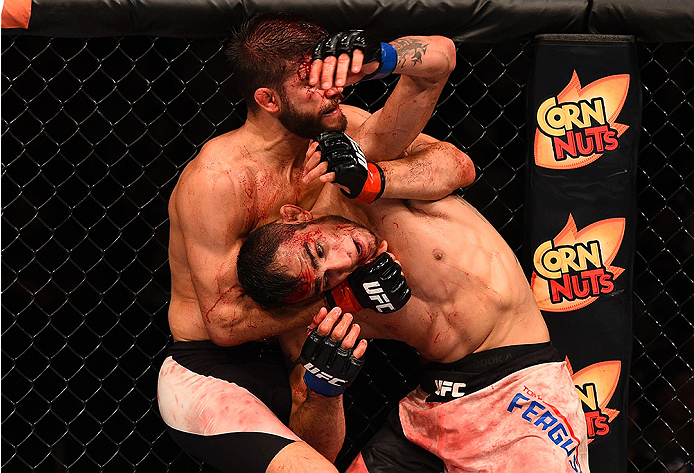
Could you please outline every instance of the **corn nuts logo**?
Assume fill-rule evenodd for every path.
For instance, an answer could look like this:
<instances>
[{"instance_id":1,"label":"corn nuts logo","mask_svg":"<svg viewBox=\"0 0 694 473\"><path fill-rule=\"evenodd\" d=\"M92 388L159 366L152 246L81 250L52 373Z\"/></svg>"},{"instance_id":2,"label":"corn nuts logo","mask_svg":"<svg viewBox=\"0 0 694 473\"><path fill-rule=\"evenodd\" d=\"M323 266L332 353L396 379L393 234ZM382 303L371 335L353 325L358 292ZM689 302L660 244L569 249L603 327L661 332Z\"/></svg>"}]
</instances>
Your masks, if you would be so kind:
<instances>
[{"instance_id":1,"label":"corn nuts logo","mask_svg":"<svg viewBox=\"0 0 694 473\"><path fill-rule=\"evenodd\" d=\"M597 363L584 368L574 374L570 363L567 358L568 367L571 374L581 402L586 420L588 439L588 444L597 438L607 436L611 431L610 424L620 413L621 411L607 407L615 392L618 385L621 369L621 360L610 360Z\"/></svg>"},{"instance_id":2,"label":"corn nuts logo","mask_svg":"<svg viewBox=\"0 0 694 473\"><path fill-rule=\"evenodd\" d=\"M535 161L538 166L553 169L570 169L584 166L598 159L603 153L617 149L619 145L618 137L628 129L627 125L616 123L617 118L623 107L628 93L630 79L628 74L615 75L602 78L582 88L576 71L564 90L555 97L550 97L540 104L537 111L537 120L538 128L535 133L534 146Z\"/></svg>"},{"instance_id":3,"label":"corn nuts logo","mask_svg":"<svg viewBox=\"0 0 694 473\"><path fill-rule=\"evenodd\" d=\"M541 310L553 312L563 312L575 310L587 306L600 296L611 293L614 289L614 281L625 269L610 265L619 251L624 235L625 225L625 218L613 218L593 223L579 232L574 221L573 216L569 215L568 222L562 231L553 239L540 244L535 250L533 259L534 271L531 278L531 286L536 300Z\"/></svg>"}]
</instances>

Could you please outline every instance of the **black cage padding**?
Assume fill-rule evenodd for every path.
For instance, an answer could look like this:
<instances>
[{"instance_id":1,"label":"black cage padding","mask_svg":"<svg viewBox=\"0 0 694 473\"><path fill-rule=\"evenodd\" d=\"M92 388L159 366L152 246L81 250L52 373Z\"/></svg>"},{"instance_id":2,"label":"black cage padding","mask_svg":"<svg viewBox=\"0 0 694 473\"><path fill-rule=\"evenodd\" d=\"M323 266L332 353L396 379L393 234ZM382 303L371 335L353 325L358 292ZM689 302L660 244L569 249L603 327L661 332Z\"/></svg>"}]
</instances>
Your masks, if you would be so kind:
<instances>
[{"instance_id":1,"label":"black cage padding","mask_svg":"<svg viewBox=\"0 0 694 473\"><path fill-rule=\"evenodd\" d=\"M199 0L33 0L31 20L26 30L13 28L2 30L13 34L25 33L55 37L98 37L140 35L179 37L224 37L229 35L235 26L254 13L269 11L288 11L302 14L332 31L354 28L378 31L386 39L408 34L441 34L458 41L493 43L544 33L628 34L647 42L678 42L694 40L694 7L691 0L554 0L497 0L485 1L463 0L432 0L385 2L374 0L338 0L319 2L313 0L269 1Z\"/></svg>"},{"instance_id":2,"label":"black cage padding","mask_svg":"<svg viewBox=\"0 0 694 473\"><path fill-rule=\"evenodd\" d=\"M156 403L157 375L172 339L167 319L170 286L167 202L181 170L210 138L241 126L246 112L223 51L228 32L252 13L276 8L279 2L200 0L37 0L28 30L2 29L2 206L1 213L2 257L2 469L8 472L215 472L180 449L165 431ZM629 386L628 473L691 472L694 447L693 396L694 386L694 160L694 41L691 0L629 0L578 2L574 0L460 1L405 0L346 2L339 0L283 0L281 6L305 13L331 30L363 27L404 34L428 32L448 35L457 40L456 64L424 133L452 143L472 156L478 176L463 196L495 227L519 257L524 251L527 128L526 95L534 48L529 32L561 34L584 31L635 35L643 98L641 135L637 165L637 240L634 260L633 339ZM335 465L342 472L384 422L389 412L417 383L418 354L398 341L374 340L363 370L345 394L347 437ZM397 76L355 85L346 92L345 102L372 112L381 107Z\"/></svg>"}]
</instances>

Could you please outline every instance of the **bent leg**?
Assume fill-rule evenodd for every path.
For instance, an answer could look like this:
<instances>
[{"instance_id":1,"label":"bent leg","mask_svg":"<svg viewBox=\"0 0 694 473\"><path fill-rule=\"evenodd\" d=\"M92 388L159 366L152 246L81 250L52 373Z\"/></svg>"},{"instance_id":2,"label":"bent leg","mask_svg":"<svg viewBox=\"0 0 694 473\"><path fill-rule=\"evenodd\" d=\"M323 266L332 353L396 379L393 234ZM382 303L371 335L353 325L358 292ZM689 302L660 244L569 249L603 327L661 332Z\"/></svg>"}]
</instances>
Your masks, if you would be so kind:
<instances>
[{"instance_id":1,"label":"bent leg","mask_svg":"<svg viewBox=\"0 0 694 473\"><path fill-rule=\"evenodd\" d=\"M432 453L409 441L404 435L400 421L397 407L389 415L385 424L369 441L364 447L359 455L347 469L347 473L397 473L406 472L429 473L440 473L444 471L444 461Z\"/></svg>"},{"instance_id":2,"label":"bent leg","mask_svg":"<svg viewBox=\"0 0 694 473\"><path fill-rule=\"evenodd\" d=\"M246 389L226 380L198 374L189 370L170 357L164 361L160 373L158 387L158 402L160 413L172 438L188 453L224 472L264 473L275 456L286 447L294 442L303 443L261 400Z\"/></svg>"},{"instance_id":3,"label":"bent leg","mask_svg":"<svg viewBox=\"0 0 694 473\"><path fill-rule=\"evenodd\" d=\"M289 439L261 432L237 432L212 435L202 435L181 431L167 426L168 433L177 444L187 452L224 473L242 472L247 473L264 473L276 454L294 441Z\"/></svg>"},{"instance_id":4,"label":"bent leg","mask_svg":"<svg viewBox=\"0 0 694 473\"><path fill-rule=\"evenodd\" d=\"M298 441L290 444L285 447L278 453L275 456L268 466L266 473L337 473L338 471L334 465L314 449L304 442Z\"/></svg>"}]
</instances>

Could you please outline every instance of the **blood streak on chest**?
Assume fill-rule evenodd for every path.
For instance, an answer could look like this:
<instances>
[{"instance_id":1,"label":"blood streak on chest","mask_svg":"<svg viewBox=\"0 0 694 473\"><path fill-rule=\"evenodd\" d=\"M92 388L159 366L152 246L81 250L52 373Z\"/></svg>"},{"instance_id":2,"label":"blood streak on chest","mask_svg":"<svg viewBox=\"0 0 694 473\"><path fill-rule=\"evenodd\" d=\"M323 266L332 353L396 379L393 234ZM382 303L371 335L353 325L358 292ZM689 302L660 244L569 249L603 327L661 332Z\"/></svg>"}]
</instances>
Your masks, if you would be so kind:
<instances>
[{"instance_id":1,"label":"blood streak on chest","mask_svg":"<svg viewBox=\"0 0 694 473\"><path fill-rule=\"evenodd\" d=\"M309 190L308 184L304 184L302 180L303 174L303 169L295 169L292 173L292 183L293 193L291 202L295 205L302 206L301 201L302 197L306 197ZM310 202L311 206L314 202Z\"/></svg>"},{"instance_id":2,"label":"blood streak on chest","mask_svg":"<svg viewBox=\"0 0 694 473\"><path fill-rule=\"evenodd\" d=\"M252 202L252 206L256 214L256 221L259 222L268 217L276 218L281 207L285 203L290 202L292 197L291 186L284 180L280 181L277 177L273 177L266 172L256 178L255 186L256 188L256 195Z\"/></svg>"}]
</instances>

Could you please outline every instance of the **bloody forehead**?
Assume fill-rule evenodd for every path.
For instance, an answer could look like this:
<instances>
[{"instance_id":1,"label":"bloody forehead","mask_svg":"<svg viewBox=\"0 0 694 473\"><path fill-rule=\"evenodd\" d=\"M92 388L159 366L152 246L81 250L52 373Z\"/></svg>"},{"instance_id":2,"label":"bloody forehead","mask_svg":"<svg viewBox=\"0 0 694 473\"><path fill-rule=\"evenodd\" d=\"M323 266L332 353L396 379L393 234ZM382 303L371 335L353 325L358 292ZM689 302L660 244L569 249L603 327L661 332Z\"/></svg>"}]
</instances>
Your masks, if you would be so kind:
<instances>
[{"instance_id":1,"label":"bloody forehead","mask_svg":"<svg viewBox=\"0 0 694 473\"><path fill-rule=\"evenodd\" d=\"M300 266L300 270L297 277L300 281L295 290L286 297L281 300L286 303L290 304L302 301L310 294L311 288L315 286L316 276L311 265L308 265L305 258L299 258ZM309 249L308 244L309 239L304 238L300 238L297 240L293 240L290 249L292 253L296 251L303 251L308 254ZM299 255L297 252L296 254L297 258Z\"/></svg>"},{"instance_id":2,"label":"bloody forehead","mask_svg":"<svg viewBox=\"0 0 694 473\"><path fill-rule=\"evenodd\" d=\"M319 229L306 228L302 231L296 231L291 239L287 240L285 244L290 254L297 254L304 250L305 245L313 242L317 239L323 237L323 232Z\"/></svg>"},{"instance_id":3,"label":"bloody forehead","mask_svg":"<svg viewBox=\"0 0 694 473\"><path fill-rule=\"evenodd\" d=\"M296 290L281 300L285 303L290 304L302 301L306 296L309 292L311 287L307 282L302 282L296 289Z\"/></svg>"},{"instance_id":4,"label":"bloody forehead","mask_svg":"<svg viewBox=\"0 0 694 473\"><path fill-rule=\"evenodd\" d=\"M297 71L297 77L300 81L308 78L310 73L311 65L311 59L309 56L305 56L302 60L299 61Z\"/></svg>"}]
</instances>

